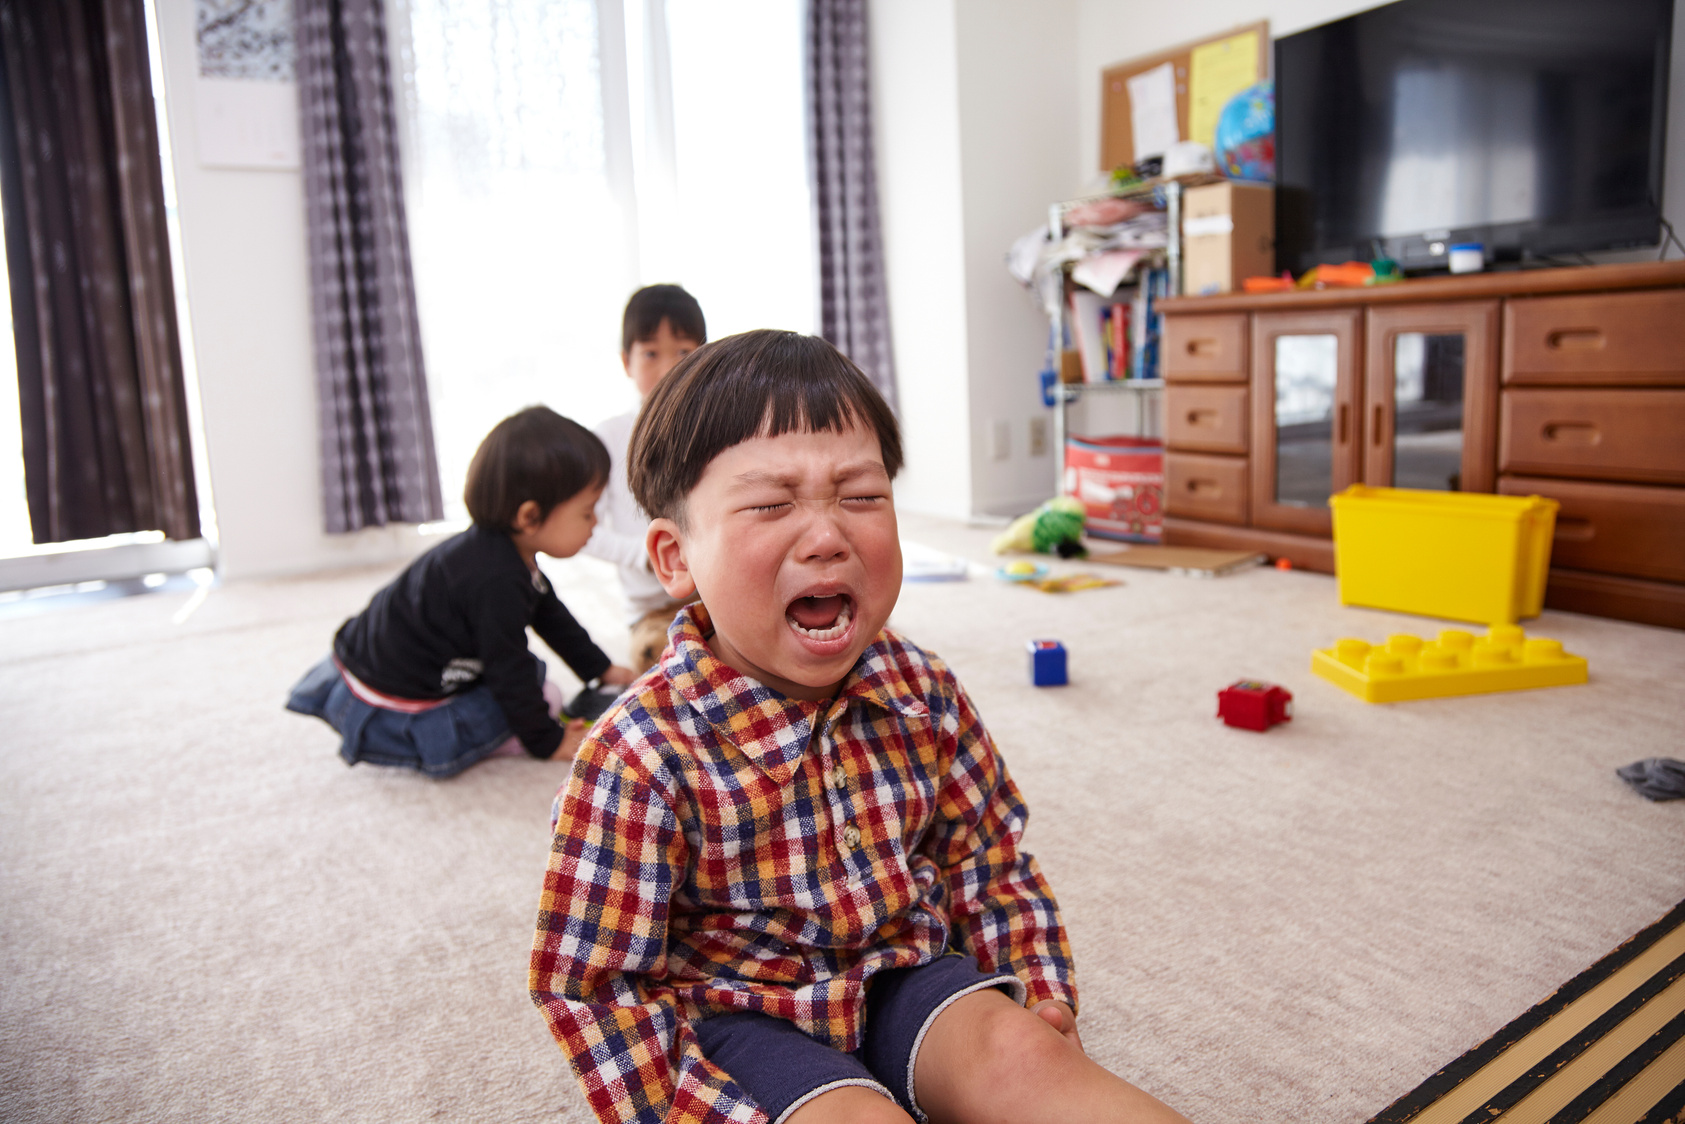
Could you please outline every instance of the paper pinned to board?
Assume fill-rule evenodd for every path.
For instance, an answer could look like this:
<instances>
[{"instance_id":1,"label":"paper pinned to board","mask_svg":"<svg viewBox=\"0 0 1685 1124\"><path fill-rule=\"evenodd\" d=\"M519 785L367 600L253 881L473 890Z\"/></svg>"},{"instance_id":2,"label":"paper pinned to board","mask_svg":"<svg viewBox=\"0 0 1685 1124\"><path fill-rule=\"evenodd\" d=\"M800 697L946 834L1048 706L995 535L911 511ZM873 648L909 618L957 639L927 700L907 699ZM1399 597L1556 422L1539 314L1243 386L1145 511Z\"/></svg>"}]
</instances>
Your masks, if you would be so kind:
<instances>
[{"instance_id":1,"label":"paper pinned to board","mask_svg":"<svg viewBox=\"0 0 1685 1124\"><path fill-rule=\"evenodd\" d=\"M1259 82L1258 63L1259 44L1257 31L1249 31L1196 47L1191 51L1189 85L1189 139L1214 148L1214 138L1219 116L1229 100L1236 94Z\"/></svg>"},{"instance_id":2,"label":"paper pinned to board","mask_svg":"<svg viewBox=\"0 0 1685 1124\"><path fill-rule=\"evenodd\" d=\"M1159 66L1127 78L1135 161L1140 161L1151 156L1159 156L1181 139L1176 110L1174 66L1167 62Z\"/></svg>"}]
</instances>

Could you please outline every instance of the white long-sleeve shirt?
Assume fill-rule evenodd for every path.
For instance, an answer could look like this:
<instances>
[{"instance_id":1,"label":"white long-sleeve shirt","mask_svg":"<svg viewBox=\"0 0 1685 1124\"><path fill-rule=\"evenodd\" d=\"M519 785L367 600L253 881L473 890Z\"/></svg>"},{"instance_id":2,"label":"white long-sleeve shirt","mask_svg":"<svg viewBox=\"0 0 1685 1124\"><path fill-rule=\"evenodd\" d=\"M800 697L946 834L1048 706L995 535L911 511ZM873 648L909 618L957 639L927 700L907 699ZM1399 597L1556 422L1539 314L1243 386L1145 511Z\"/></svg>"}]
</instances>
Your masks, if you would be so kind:
<instances>
[{"instance_id":1,"label":"white long-sleeve shirt","mask_svg":"<svg viewBox=\"0 0 1685 1124\"><path fill-rule=\"evenodd\" d=\"M597 508L598 524L582 553L616 564L626 605L628 625L632 625L648 613L675 603L662 587L653 573L645 546L645 535L649 520L630 493L626 469L628 448L637 410L608 418L593 430L608 449L611 459L609 479Z\"/></svg>"}]
</instances>

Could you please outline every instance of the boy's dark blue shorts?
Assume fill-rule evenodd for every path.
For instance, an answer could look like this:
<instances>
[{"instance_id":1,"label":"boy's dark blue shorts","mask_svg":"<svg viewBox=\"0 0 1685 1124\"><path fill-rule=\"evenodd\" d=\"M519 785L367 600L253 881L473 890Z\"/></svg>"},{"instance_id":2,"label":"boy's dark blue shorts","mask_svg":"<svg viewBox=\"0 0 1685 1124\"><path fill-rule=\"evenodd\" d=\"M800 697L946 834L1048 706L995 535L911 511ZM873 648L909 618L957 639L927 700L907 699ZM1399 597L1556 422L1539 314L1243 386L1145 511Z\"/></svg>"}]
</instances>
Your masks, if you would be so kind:
<instances>
[{"instance_id":1,"label":"boy's dark blue shorts","mask_svg":"<svg viewBox=\"0 0 1685 1124\"><path fill-rule=\"evenodd\" d=\"M739 1012L705 1019L693 1025L704 1055L731 1076L777 1124L814 1097L845 1085L873 1088L921 1121L926 1119L913 1100L914 1070L918 1049L931 1024L953 1001L973 992L995 986L1021 1003L1025 988L1010 974L984 975L973 957L950 953L919 967L889 970L873 976L868 986L865 1032L861 1049L848 1054L811 1038L786 1020L753 1012Z\"/></svg>"}]
</instances>

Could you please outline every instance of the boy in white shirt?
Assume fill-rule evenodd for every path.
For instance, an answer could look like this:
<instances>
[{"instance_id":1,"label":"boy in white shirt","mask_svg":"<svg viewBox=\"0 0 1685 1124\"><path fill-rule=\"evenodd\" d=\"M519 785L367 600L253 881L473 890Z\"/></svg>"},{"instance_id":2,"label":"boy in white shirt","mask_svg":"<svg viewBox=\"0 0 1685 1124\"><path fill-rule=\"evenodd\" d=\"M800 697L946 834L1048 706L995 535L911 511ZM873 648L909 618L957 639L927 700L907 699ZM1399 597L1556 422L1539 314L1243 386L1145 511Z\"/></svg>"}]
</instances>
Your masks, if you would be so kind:
<instances>
[{"instance_id":1,"label":"boy in white shirt","mask_svg":"<svg viewBox=\"0 0 1685 1124\"><path fill-rule=\"evenodd\" d=\"M655 664L666 644L668 627L682 603L669 596L653 573L644 542L649 521L628 489L625 458L638 409L605 420L593 430L610 452L612 468L598 508L598 526L583 553L616 564L625 600L630 631L629 665L638 674ZM623 313L622 363L642 402L678 361L706 342L706 323L698 301L679 284L657 284L640 288L630 297Z\"/></svg>"}]
</instances>

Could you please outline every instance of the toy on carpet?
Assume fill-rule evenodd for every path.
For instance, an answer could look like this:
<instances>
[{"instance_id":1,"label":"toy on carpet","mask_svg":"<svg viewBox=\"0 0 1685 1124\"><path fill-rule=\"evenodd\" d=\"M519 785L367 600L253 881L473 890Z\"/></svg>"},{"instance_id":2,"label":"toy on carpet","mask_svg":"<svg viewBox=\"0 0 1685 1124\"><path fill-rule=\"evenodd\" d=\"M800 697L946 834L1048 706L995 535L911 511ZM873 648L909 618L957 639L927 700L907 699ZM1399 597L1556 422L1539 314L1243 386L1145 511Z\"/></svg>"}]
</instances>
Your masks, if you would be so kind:
<instances>
[{"instance_id":1,"label":"toy on carpet","mask_svg":"<svg viewBox=\"0 0 1685 1124\"><path fill-rule=\"evenodd\" d=\"M1024 560L1020 560L1004 564L996 569L996 576L1002 580L1013 582L1029 582L1045 577L1049 570L1048 564Z\"/></svg>"},{"instance_id":2,"label":"toy on carpet","mask_svg":"<svg viewBox=\"0 0 1685 1124\"><path fill-rule=\"evenodd\" d=\"M1028 643L1029 671L1032 685L1039 687L1067 685L1067 652L1061 642L1054 640L1033 640Z\"/></svg>"},{"instance_id":3,"label":"toy on carpet","mask_svg":"<svg viewBox=\"0 0 1685 1124\"><path fill-rule=\"evenodd\" d=\"M1121 581L1085 572L1039 578L1023 583L1042 592L1053 593L1064 593L1122 585Z\"/></svg>"},{"instance_id":4,"label":"toy on carpet","mask_svg":"<svg viewBox=\"0 0 1685 1124\"><path fill-rule=\"evenodd\" d=\"M1228 726L1263 732L1274 725L1290 721L1292 717L1292 694L1278 685L1249 680L1240 680L1218 692L1218 716Z\"/></svg>"},{"instance_id":5,"label":"toy on carpet","mask_svg":"<svg viewBox=\"0 0 1685 1124\"><path fill-rule=\"evenodd\" d=\"M1076 498L1061 496L1045 502L1033 511L1015 520L991 545L996 554L1019 551L1055 554L1062 558L1078 557L1086 553L1082 540L1086 510Z\"/></svg>"},{"instance_id":6,"label":"toy on carpet","mask_svg":"<svg viewBox=\"0 0 1685 1124\"><path fill-rule=\"evenodd\" d=\"M1442 630L1433 642L1408 634L1390 635L1384 645L1374 646L1360 639L1341 638L1334 647L1313 652L1312 671L1366 702L1388 702L1585 683L1589 669L1585 658L1566 652L1559 640L1526 637L1523 629L1514 625L1492 625L1484 638L1456 629Z\"/></svg>"}]
</instances>

